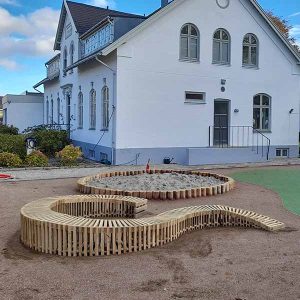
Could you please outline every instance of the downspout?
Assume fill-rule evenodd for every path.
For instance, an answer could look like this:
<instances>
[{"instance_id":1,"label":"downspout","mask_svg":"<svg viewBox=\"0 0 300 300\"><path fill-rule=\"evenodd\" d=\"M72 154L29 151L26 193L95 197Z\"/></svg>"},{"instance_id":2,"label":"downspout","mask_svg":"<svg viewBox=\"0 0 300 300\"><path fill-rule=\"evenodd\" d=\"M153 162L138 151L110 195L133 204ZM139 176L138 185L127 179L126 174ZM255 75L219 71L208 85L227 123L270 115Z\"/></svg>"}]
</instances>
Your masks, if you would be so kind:
<instances>
[{"instance_id":1,"label":"downspout","mask_svg":"<svg viewBox=\"0 0 300 300\"><path fill-rule=\"evenodd\" d=\"M116 125L115 126L116 119L115 114L116 116L116 71L104 62L98 58L98 55L96 55L95 59L104 66L108 69L113 73L113 95L112 100L113 98L112 108L115 109L115 113L112 118L112 140L111 150L112 164L113 166L115 163L115 157L114 153L115 143L115 137L116 133L115 131Z\"/></svg>"}]
</instances>

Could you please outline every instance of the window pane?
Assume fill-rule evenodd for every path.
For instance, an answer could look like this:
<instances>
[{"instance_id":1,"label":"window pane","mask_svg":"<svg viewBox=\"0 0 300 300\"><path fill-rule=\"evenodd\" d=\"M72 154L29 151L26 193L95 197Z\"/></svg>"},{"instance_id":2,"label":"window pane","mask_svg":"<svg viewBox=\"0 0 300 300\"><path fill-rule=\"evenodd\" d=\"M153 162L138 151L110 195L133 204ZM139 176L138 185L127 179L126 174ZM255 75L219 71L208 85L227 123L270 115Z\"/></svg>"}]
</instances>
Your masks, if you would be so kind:
<instances>
[{"instance_id":1,"label":"window pane","mask_svg":"<svg viewBox=\"0 0 300 300\"><path fill-rule=\"evenodd\" d=\"M191 35L194 36L198 36L198 34L196 28L193 26L191 26Z\"/></svg>"},{"instance_id":2,"label":"window pane","mask_svg":"<svg viewBox=\"0 0 300 300\"><path fill-rule=\"evenodd\" d=\"M255 47L251 47L251 64L253 65L257 65L257 48Z\"/></svg>"},{"instance_id":3,"label":"window pane","mask_svg":"<svg viewBox=\"0 0 300 300\"><path fill-rule=\"evenodd\" d=\"M282 155L283 157L287 157L288 155L288 150L287 149L283 149L282 151Z\"/></svg>"},{"instance_id":4,"label":"window pane","mask_svg":"<svg viewBox=\"0 0 300 300\"><path fill-rule=\"evenodd\" d=\"M224 31L222 31L222 38L223 40L227 40L228 42L229 39L228 34Z\"/></svg>"},{"instance_id":5,"label":"window pane","mask_svg":"<svg viewBox=\"0 0 300 300\"><path fill-rule=\"evenodd\" d=\"M202 93L186 93L186 100L197 100L201 101L204 100L204 94Z\"/></svg>"},{"instance_id":6,"label":"window pane","mask_svg":"<svg viewBox=\"0 0 300 300\"><path fill-rule=\"evenodd\" d=\"M219 29L214 35L215 40L216 39L220 39L221 37L221 33Z\"/></svg>"},{"instance_id":7,"label":"window pane","mask_svg":"<svg viewBox=\"0 0 300 300\"><path fill-rule=\"evenodd\" d=\"M181 58L187 58L188 56L188 38L186 37L181 37Z\"/></svg>"},{"instance_id":8,"label":"window pane","mask_svg":"<svg viewBox=\"0 0 300 300\"><path fill-rule=\"evenodd\" d=\"M253 125L254 129L260 129L260 109L258 108L254 108L253 111Z\"/></svg>"},{"instance_id":9,"label":"window pane","mask_svg":"<svg viewBox=\"0 0 300 300\"><path fill-rule=\"evenodd\" d=\"M251 39L251 44L252 44L256 45L257 43L256 39L252 34Z\"/></svg>"},{"instance_id":10,"label":"window pane","mask_svg":"<svg viewBox=\"0 0 300 300\"><path fill-rule=\"evenodd\" d=\"M188 32L188 25L187 25L183 27L181 33L182 34L186 34L187 36Z\"/></svg>"},{"instance_id":11,"label":"window pane","mask_svg":"<svg viewBox=\"0 0 300 300\"><path fill-rule=\"evenodd\" d=\"M222 43L222 62L229 62L229 44L227 43Z\"/></svg>"},{"instance_id":12,"label":"window pane","mask_svg":"<svg viewBox=\"0 0 300 300\"><path fill-rule=\"evenodd\" d=\"M197 39L193 38L191 38L190 41L190 55L191 57L189 58L193 59L197 59L198 57L198 50Z\"/></svg>"},{"instance_id":13,"label":"window pane","mask_svg":"<svg viewBox=\"0 0 300 300\"><path fill-rule=\"evenodd\" d=\"M248 64L249 62L249 47L247 46L243 46L243 64Z\"/></svg>"},{"instance_id":14,"label":"window pane","mask_svg":"<svg viewBox=\"0 0 300 300\"><path fill-rule=\"evenodd\" d=\"M248 45L249 41L249 35L246 35L244 39L243 43L247 43Z\"/></svg>"},{"instance_id":15,"label":"window pane","mask_svg":"<svg viewBox=\"0 0 300 300\"><path fill-rule=\"evenodd\" d=\"M270 103L269 98L270 97L264 96L263 97L262 105L267 106L269 106Z\"/></svg>"},{"instance_id":16,"label":"window pane","mask_svg":"<svg viewBox=\"0 0 300 300\"><path fill-rule=\"evenodd\" d=\"M281 157L282 153L281 155L281 149L277 149L276 151L276 155L277 157Z\"/></svg>"},{"instance_id":17,"label":"window pane","mask_svg":"<svg viewBox=\"0 0 300 300\"><path fill-rule=\"evenodd\" d=\"M268 130L269 128L269 108L263 108L262 111L262 129L264 130Z\"/></svg>"},{"instance_id":18,"label":"window pane","mask_svg":"<svg viewBox=\"0 0 300 300\"><path fill-rule=\"evenodd\" d=\"M213 61L218 62L220 61L220 42L214 41L213 46Z\"/></svg>"},{"instance_id":19,"label":"window pane","mask_svg":"<svg viewBox=\"0 0 300 300\"><path fill-rule=\"evenodd\" d=\"M254 105L260 105L260 95L258 95L254 97Z\"/></svg>"}]
</instances>

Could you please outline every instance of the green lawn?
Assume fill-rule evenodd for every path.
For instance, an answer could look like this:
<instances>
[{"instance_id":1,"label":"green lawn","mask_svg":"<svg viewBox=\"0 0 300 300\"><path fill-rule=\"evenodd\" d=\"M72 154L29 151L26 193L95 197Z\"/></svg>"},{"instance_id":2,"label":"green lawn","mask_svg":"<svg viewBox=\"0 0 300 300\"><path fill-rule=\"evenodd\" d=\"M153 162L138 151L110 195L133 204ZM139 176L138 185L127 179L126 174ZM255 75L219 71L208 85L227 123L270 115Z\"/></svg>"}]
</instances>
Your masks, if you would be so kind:
<instances>
[{"instance_id":1,"label":"green lawn","mask_svg":"<svg viewBox=\"0 0 300 300\"><path fill-rule=\"evenodd\" d=\"M267 188L272 190L280 195L283 200L285 207L292 212L296 214L300 215L300 169L281 169L265 169L249 171L239 172L233 173L232 176L235 180L243 182L248 183L259 185Z\"/></svg>"}]
</instances>

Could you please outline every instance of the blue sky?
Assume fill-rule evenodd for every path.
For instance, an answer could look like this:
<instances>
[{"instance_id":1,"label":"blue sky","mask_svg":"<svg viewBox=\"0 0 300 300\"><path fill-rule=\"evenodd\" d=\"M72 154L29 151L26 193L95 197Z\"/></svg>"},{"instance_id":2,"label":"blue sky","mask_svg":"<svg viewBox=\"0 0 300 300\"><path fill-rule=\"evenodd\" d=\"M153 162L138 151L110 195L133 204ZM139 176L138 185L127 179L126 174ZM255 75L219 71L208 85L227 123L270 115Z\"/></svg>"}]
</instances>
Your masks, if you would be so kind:
<instances>
[{"instance_id":1,"label":"blue sky","mask_svg":"<svg viewBox=\"0 0 300 300\"><path fill-rule=\"evenodd\" d=\"M63 0L0 0L0 95L4 95L8 93L13 93L18 94L26 90L32 90L32 86L45 77L45 68L44 63L53 56L53 42L60 10ZM289 20L294 27L293 34L300 41L300 0L258 0L262 7L266 10L271 10L276 14ZM104 6L108 4L111 8L124 11L141 14L149 14L159 7L161 0L75 0L78 2L83 2L95 5Z\"/></svg>"}]
</instances>

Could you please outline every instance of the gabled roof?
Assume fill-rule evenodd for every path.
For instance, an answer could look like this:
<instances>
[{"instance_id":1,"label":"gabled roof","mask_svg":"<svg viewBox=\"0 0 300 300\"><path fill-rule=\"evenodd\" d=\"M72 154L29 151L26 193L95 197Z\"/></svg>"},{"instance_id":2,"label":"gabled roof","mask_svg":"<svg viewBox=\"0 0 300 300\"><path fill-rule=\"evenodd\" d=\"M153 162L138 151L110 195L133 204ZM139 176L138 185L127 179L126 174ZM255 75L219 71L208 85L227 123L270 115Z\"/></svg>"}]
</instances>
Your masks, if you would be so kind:
<instances>
[{"instance_id":1,"label":"gabled roof","mask_svg":"<svg viewBox=\"0 0 300 300\"><path fill-rule=\"evenodd\" d=\"M70 13L77 31L80 37L82 35L101 22L109 17L137 18L145 19L146 17L144 16L122 12L105 8L98 7L76 2L70 1L64 1L61 12L55 43L54 50L60 50L60 40L63 32L63 28L68 9Z\"/></svg>"},{"instance_id":2,"label":"gabled roof","mask_svg":"<svg viewBox=\"0 0 300 300\"><path fill-rule=\"evenodd\" d=\"M166 13L174 8L178 5L186 1L187 0L173 0L166 6L159 9L150 15L148 17L144 22L134 28L126 34L105 48L101 51L99 51L99 55L107 55L129 40L145 28L149 26L157 19L164 16ZM288 40L277 28L269 18L265 12L262 8L258 3L257 0L248 0L254 7L263 18L270 27L280 39L293 56L295 57L299 65L300 61L300 55L298 52Z\"/></svg>"},{"instance_id":3,"label":"gabled roof","mask_svg":"<svg viewBox=\"0 0 300 300\"><path fill-rule=\"evenodd\" d=\"M68 0L67 3L78 33L81 35L88 31L91 28L100 22L104 19L108 17L125 17L144 18L144 16L127 13L108 9L104 8L97 7L85 4L73 2Z\"/></svg>"}]
</instances>

